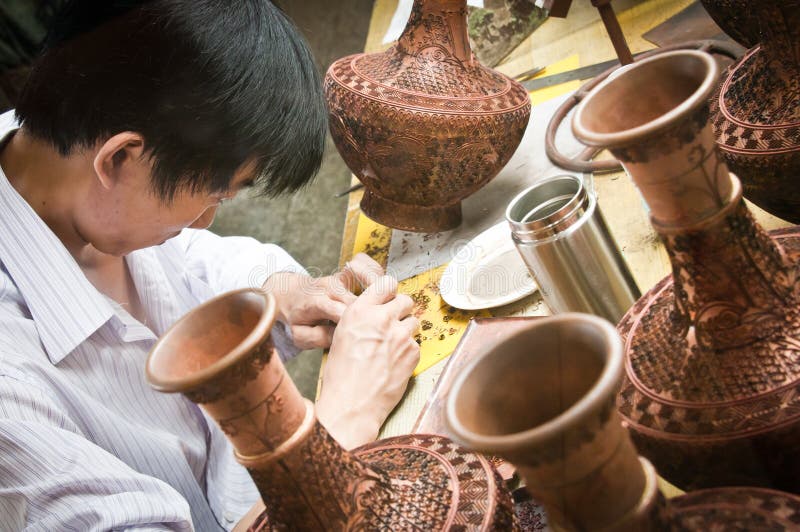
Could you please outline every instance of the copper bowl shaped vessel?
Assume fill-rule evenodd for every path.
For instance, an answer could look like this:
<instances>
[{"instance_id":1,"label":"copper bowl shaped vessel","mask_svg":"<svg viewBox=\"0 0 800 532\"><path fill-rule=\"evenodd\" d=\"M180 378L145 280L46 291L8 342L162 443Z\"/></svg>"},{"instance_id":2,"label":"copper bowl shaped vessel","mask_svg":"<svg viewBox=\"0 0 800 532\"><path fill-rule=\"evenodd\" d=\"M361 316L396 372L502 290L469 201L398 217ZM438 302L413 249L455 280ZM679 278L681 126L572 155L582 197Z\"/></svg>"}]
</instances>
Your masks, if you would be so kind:
<instances>
[{"instance_id":1,"label":"copper bowl shaped vessel","mask_svg":"<svg viewBox=\"0 0 800 532\"><path fill-rule=\"evenodd\" d=\"M460 202L495 177L511 157L521 140L529 119L531 106L528 94L520 84L478 63L469 46L466 22L466 0L415 0L410 20L397 44L383 53L351 55L333 62L326 75L324 85L330 116L330 131L340 155L366 188L361 204L364 213L381 224L410 231L431 232L453 229L461 222Z\"/></svg>"}]
</instances>

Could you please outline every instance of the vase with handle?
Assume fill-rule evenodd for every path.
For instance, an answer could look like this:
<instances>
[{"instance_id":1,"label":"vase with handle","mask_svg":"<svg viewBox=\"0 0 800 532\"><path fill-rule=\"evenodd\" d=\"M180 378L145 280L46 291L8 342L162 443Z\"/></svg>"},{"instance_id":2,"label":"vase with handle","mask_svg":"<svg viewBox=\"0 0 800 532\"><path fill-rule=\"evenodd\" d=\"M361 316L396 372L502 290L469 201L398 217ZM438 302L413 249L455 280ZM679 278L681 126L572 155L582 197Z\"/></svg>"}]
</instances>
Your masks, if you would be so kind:
<instances>
[{"instance_id":1,"label":"vase with handle","mask_svg":"<svg viewBox=\"0 0 800 532\"><path fill-rule=\"evenodd\" d=\"M659 282L633 306L617 325L625 341L626 371L617 406L641 453L670 481L684 489L726 485L765 485L797 492L800 488L800 321L799 269L800 233L796 228L768 234L754 221L743 200L739 180L729 172L716 147L710 123L708 98L717 85L718 66L710 54L680 50L641 61L595 88L577 108L572 129L585 144L608 148L620 160L649 207L651 223L663 240L672 265L672 275Z\"/></svg>"}]
</instances>

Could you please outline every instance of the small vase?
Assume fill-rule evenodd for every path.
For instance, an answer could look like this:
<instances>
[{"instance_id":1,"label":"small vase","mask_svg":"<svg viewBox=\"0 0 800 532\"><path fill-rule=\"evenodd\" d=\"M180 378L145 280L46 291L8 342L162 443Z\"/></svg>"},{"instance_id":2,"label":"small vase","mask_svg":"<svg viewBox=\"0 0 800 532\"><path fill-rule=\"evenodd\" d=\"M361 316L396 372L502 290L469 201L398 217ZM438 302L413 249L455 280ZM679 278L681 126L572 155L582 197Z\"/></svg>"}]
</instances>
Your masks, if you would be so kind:
<instances>
[{"instance_id":1,"label":"small vase","mask_svg":"<svg viewBox=\"0 0 800 532\"><path fill-rule=\"evenodd\" d=\"M266 516L259 521L259 530L373 530L387 528L395 530L444 530L459 526L463 530L517 530L510 496L486 458L463 450L442 436L426 435L404 436L376 442L350 452L342 448L316 419L312 402L302 398L274 350L269 334L275 319L275 302L271 296L255 290L239 290L212 299L178 321L155 345L146 363L147 378L156 391L181 393L199 405L218 423L233 445L236 459L248 469L266 506Z\"/></svg>"},{"instance_id":2,"label":"small vase","mask_svg":"<svg viewBox=\"0 0 800 532\"><path fill-rule=\"evenodd\" d=\"M513 330L462 370L453 384L446 404L446 421L454 438L467 447L508 458L518 469L533 497L544 504L551 527L557 531L629 532L675 530L794 530L800 522L800 497L768 489L743 487L702 490L666 501L658 490L656 472L647 460L639 458L614 406L624 367L623 342L611 323L586 314L564 314L540 319Z\"/></svg>"},{"instance_id":3,"label":"small vase","mask_svg":"<svg viewBox=\"0 0 800 532\"><path fill-rule=\"evenodd\" d=\"M755 30L757 46L748 51L743 58L729 68L718 91L712 95L712 122L720 149L729 167L742 181L746 197L770 213L795 223L800 223L800 190L796 184L800 173L800 0L761 0L757 2L719 2L719 8L725 12L746 13L747 24L742 26Z\"/></svg>"},{"instance_id":4,"label":"small vase","mask_svg":"<svg viewBox=\"0 0 800 532\"><path fill-rule=\"evenodd\" d=\"M331 134L342 158L366 188L361 204L364 213L381 224L405 230L427 232L443 231L457 227L461 220L461 200L485 185L503 168L519 145L529 119L531 105L527 92L520 84L480 64L471 51L468 38L466 0L415 0L409 21L397 44L382 53L352 55L333 62L326 75L324 85L329 108Z\"/></svg>"},{"instance_id":5,"label":"small vase","mask_svg":"<svg viewBox=\"0 0 800 532\"><path fill-rule=\"evenodd\" d=\"M742 200L740 182L729 173L717 150L708 119L708 98L715 87L719 68L712 57L702 52L684 51L663 54L640 62L595 88L578 107L572 124L576 136L589 145L607 147L621 161L650 208L651 223L662 238L672 264L672 273L643 296L617 325L625 341L626 374L617 404L638 448L668 480L684 489L736 484L773 486L793 491L800 489L800 316L798 289L800 242L797 228L770 236L756 224Z\"/></svg>"}]
</instances>

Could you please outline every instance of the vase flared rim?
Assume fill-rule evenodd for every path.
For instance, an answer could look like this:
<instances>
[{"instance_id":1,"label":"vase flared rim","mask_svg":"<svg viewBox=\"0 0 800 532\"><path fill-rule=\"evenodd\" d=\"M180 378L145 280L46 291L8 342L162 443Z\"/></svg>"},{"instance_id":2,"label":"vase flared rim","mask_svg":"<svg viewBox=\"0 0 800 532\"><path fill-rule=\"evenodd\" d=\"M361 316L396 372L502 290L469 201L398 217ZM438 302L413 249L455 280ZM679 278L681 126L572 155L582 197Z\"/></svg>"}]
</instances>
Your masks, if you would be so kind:
<instances>
[{"instance_id":1,"label":"vase flared rim","mask_svg":"<svg viewBox=\"0 0 800 532\"><path fill-rule=\"evenodd\" d=\"M582 99L575 112L572 121L572 130L575 137L587 145L612 148L631 145L667 130L702 106L708 106L709 99L718 85L720 70L713 56L706 52L695 50L677 50L658 54L621 67L593 89ZM611 132L600 132L585 126L585 112L593 101L611 85L620 83L641 69L658 62L675 61L681 58L699 61L706 67L705 74L697 88L691 94L675 107L653 119L632 128ZM651 81L658 82L657 77Z\"/></svg>"},{"instance_id":2,"label":"vase flared rim","mask_svg":"<svg viewBox=\"0 0 800 532\"><path fill-rule=\"evenodd\" d=\"M272 295L264 291L251 288L244 288L225 293L215 297L196 307L177 321L161 336L148 355L145 370L148 383L157 391L169 393L191 391L206 384L211 379L238 363L245 358L269 335L276 318L276 302ZM155 361L175 336L181 332L189 321L196 319L198 315L230 299L241 297L246 294L256 296L256 300L262 303L261 313L251 331L239 342L225 354L213 362L198 370L189 372L180 376L167 376L155 369Z\"/></svg>"},{"instance_id":3,"label":"vase flared rim","mask_svg":"<svg viewBox=\"0 0 800 532\"><path fill-rule=\"evenodd\" d=\"M550 441L555 437L579 426L601 406L615 397L624 373L623 344L621 338L614 325L604 318L584 313L564 313L533 321L525 328L502 340L486 353L474 360L462 370L456 378L447 399L445 420L451 435L465 447L484 452L497 453L516 451L529 446ZM606 344L607 354L600 374L588 390L576 401L556 416L528 429L505 434L481 434L467 427L458 415L458 397L464 385L478 366L490 359L506 356L502 347L517 338L531 333L535 329L547 327L559 327L563 324L577 321L584 325L590 325L600 332Z\"/></svg>"}]
</instances>

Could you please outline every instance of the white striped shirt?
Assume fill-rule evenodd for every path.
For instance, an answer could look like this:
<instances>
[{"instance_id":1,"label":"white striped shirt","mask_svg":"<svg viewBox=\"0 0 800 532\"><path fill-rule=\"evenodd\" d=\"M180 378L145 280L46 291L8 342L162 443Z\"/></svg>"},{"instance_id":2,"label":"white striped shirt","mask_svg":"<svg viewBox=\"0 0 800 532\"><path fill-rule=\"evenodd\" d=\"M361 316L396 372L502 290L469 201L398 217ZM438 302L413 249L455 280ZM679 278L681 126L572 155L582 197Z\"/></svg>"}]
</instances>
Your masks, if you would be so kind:
<instances>
[{"instance_id":1,"label":"white striped shirt","mask_svg":"<svg viewBox=\"0 0 800 532\"><path fill-rule=\"evenodd\" d=\"M215 294L245 286L259 286L275 271L304 271L293 259L279 247L240 237L221 238L207 231L187 230L162 245L133 252L125 258L147 315L147 327L93 287L63 245L0 172L0 531L33 530L37 531L133 529L140 530L219 530L232 528L257 499L257 492L246 471L236 463L224 434L198 407L179 395L160 394L150 389L144 377L145 359L156 338L184 313ZM277 325L273 331L283 358L296 353L283 327ZM16 128L10 113L0 116L0 137Z\"/></svg>"}]
</instances>

